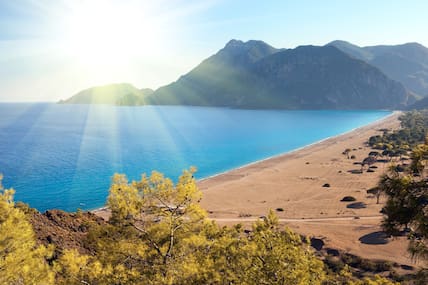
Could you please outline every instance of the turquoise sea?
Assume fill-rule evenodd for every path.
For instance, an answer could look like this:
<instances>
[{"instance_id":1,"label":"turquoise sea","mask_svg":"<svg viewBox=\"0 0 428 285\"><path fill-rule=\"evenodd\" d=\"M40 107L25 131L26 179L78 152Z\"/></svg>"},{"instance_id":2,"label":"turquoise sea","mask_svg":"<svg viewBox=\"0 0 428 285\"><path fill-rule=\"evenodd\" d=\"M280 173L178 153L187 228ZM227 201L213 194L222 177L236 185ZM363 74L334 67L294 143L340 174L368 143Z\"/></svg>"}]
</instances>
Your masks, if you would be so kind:
<instances>
[{"instance_id":1,"label":"turquoise sea","mask_svg":"<svg viewBox=\"0 0 428 285\"><path fill-rule=\"evenodd\" d=\"M223 108L167 106L119 107L112 106L60 105L49 103L1 103L0 108L0 172L4 175L3 184L16 190L15 200L21 200L42 211L53 208L74 211L78 208L91 209L103 206L108 193L111 177L115 172L124 173L131 179L139 179L141 173L158 170L175 179L186 167L197 166L197 179L213 175L259 160L290 151L329 137L343 133L385 117L391 113L387 111L299 111L261 110L238 110Z\"/></svg>"}]
</instances>

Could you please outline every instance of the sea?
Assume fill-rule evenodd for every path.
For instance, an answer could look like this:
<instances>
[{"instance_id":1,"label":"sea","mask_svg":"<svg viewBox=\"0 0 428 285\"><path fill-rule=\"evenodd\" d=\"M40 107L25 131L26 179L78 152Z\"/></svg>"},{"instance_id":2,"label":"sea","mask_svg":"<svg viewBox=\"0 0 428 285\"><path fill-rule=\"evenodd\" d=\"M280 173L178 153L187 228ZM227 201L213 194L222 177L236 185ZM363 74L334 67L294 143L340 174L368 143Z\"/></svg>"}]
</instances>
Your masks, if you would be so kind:
<instances>
[{"instance_id":1,"label":"sea","mask_svg":"<svg viewBox=\"0 0 428 285\"><path fill-rule=\"evenodd\" d=\"M48 103L0 103L0 171L3 175L3 185L16 191L15 200L24 202L41 211L55 208L70 211L95 209L105 204L113 173L124 173L131 180L138 180L144 172L149 174L154 170L161 172L175 181L184 169L194 166L198 169L196 179L206 178L244 165L298 149L324 139L341 134L383 118L392 112L381 110L351 110L347 111L323 110L286 111L282 110L241 110L225 108L174 106L145 106L137 107L90 105L71 105Z\"/></svg>"}]
</instances>

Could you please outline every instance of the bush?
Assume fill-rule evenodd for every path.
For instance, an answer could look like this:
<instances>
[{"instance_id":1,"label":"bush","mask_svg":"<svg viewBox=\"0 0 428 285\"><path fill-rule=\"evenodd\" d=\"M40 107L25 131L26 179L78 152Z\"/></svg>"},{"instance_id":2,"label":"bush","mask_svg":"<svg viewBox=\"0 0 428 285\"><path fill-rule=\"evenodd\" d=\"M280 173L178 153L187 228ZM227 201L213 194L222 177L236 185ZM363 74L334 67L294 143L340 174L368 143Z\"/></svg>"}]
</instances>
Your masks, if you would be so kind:
<instances>
[{"instance_id":1,"label":"bush","mask_svg":"<svg viewBox=\"0 0 428 285\"><path fill-rule=\"evenodd\" d=\"M370 260L366 259L362 259L360 265L359 263L359 268L365 271L373 272L377 272L377 264L374 262Z\"/></svg>"},{"instance_id":2,"label":"bush","mask_svg":"<svg viewBox=\"0 0 428 285\"><path fill-rule=\"evenodd\" d=\"M393 268L394 263L387 261L380 261L376 263L376 271L378 272L391 271Z\"/></svg>"},{"instance_id":3,"label":"bush","mask_svg":"<svg viewBox=\"0 0 428 285\"><path fill-rule=\"evenodd\" d=\"M325 185L324 183L322 187L330 187L330 184L329 183L325 183Z\"/></svg>"},{"instance_id":4,"label":"bush","mask_svg":"<svg viewBox=\"0 0 428 285\"><path fill-rule=\"evenodd\" d=\"M285 210L282 208L276 208L276 211L278 212L282 212Z\"/></svg>"},{"instance_id":5,"label":"bush","mask_svg":"<svg viewBox=\"0 0 428 285\"><path fill-rule=\"evenodd\" d=\"M362 258L358 256L352 254L346 253L345 253L341 255L341 258L343 262L344 263L355 268L359 268L362 261Z\"/></svg>"},{"instance_id":6,"label":"bush","mask_svg":"<svg viewBox=\"0 0 428 285\"><path fill-rule=\"evenodd\" d=\"M342 260L339 259L331 256L327 256L325 260L326 261L324 261L328 268L332 270L332 271L337 273L344 269L345 265L342 261Z\"/></svg>"},{"instance_id":7,"label":"bush","mask_svg":"<svg viewBox=\"0 0 428 285\"><path fill-rule=\"evenodd\" d=\"M351 202L356 201L356 198L352 196L346 196L342 198L341 201L344 202Z\"/></svg>"}]
</instances>

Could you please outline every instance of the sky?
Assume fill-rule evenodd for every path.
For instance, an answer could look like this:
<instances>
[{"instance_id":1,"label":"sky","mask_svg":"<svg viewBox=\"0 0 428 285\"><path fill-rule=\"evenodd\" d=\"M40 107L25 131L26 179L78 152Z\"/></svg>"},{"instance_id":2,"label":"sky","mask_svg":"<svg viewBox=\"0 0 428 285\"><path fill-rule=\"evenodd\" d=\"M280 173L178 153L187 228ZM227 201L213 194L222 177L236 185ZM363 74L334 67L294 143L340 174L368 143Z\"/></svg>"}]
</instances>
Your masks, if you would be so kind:
<instances>
[{"instance_id":1,"label":"sky","mask_svg":"<svg viewBox=\"0 0 428 285\"><path fill-rule=\"evenodd\" d=\"M384 44L399 44L409 42L418 42L428 47L427 18L428 1L424 0L271 0L139 0L0 0L0 102L53 102L67 98L84 89L94 86L112 83L128 82L139 88L156 88L174 81L223 47L230 39L251 40L262 40L277 48L293 48L300 45L323 45L338 38L362 46Z\"/></svg>"}]
</instances>

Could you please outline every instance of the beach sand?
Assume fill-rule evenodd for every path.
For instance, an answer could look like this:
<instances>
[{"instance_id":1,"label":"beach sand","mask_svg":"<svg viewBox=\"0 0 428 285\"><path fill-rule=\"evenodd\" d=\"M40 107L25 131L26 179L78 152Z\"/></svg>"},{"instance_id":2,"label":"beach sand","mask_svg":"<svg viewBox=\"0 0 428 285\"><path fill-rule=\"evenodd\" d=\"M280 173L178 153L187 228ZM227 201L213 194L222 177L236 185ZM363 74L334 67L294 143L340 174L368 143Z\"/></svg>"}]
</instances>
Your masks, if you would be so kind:
<instances>
[{"instance_id":1,"label":"beach sand","mask_svg":"<svg viewBox=\"0 0 428 285\"><path fill-rule=\"evenodd\" d=\"M353 163L362 161L372 149L365 144L370 136L382 133L379 128L399 129L399 112L396 112L386 118L342 135L337 136L287 154L282 155L239 168L198 182L199 187L203 193L202 205L209 213L209 217L216 220L221 224L249 223L249 221L267 214L270 209L274 210L281 221L298 233L323 239L327 247L335 248L367 258L388 260L410 265L414 265L406 251L407 243L406 238L396 238L385 244L363 244L359 239L364 236L381 231L380 224L382 217L379 212L385 199L381 197L380 204L375 203L377 199L365 192L376 185L380 177L387 169L390 163L376 163L377 168L371 173L365 171L361 174L350 173L354 170L358 170L362 167ZM368 207L360 209L347 208L348 203L339 201L345 196L353 196L360 202L366 203ZM347 148L351 149L350 156L354 155L356 159L350 159L342 153ZM322 187L327 183L331 187Z\"/></svg>"},{"instance_id":2,"label":"beach sand","mask_svg":"<svg viewBox=\"0 0 428 285\"><path fill-rule=\"evenodd\" d=\"M270 209L275 211L281 222L301 234L322 239L327 247L339 249L365 258L387 260L414 266L406 249L408 240L404 237L391 239L387 244L368 244L360 242L360 238L381 231L380 224L383 216L379 213L386 198L382 197L378 205L374 196L368 195L366 191L376 185L380 177L387 170L389 163L376 163L377 168L371 173L365 171L360 174L350 173L354 170L358 170L362 167L353 163L362 161L372 149L365 144L369 137L381 133L380 128L399 129L399 112L395 112L391 115L371 124L292 152L271 158L198 181L198 185L203 193L201 204L209 213L209 218L216 220L219 224L226 225L241 223L248 225L260 217L267 215ZM360 202L366 203L368 207L360 209L347 208L348 203L339 201L345 196L353 196ZM106 219L109 215L108 209L93 211ZM355 156L354 160L341 153L347 148L351 149L350 156ZM331 187L322 187L327 183Z\"/></svg>"}]
</instances>

